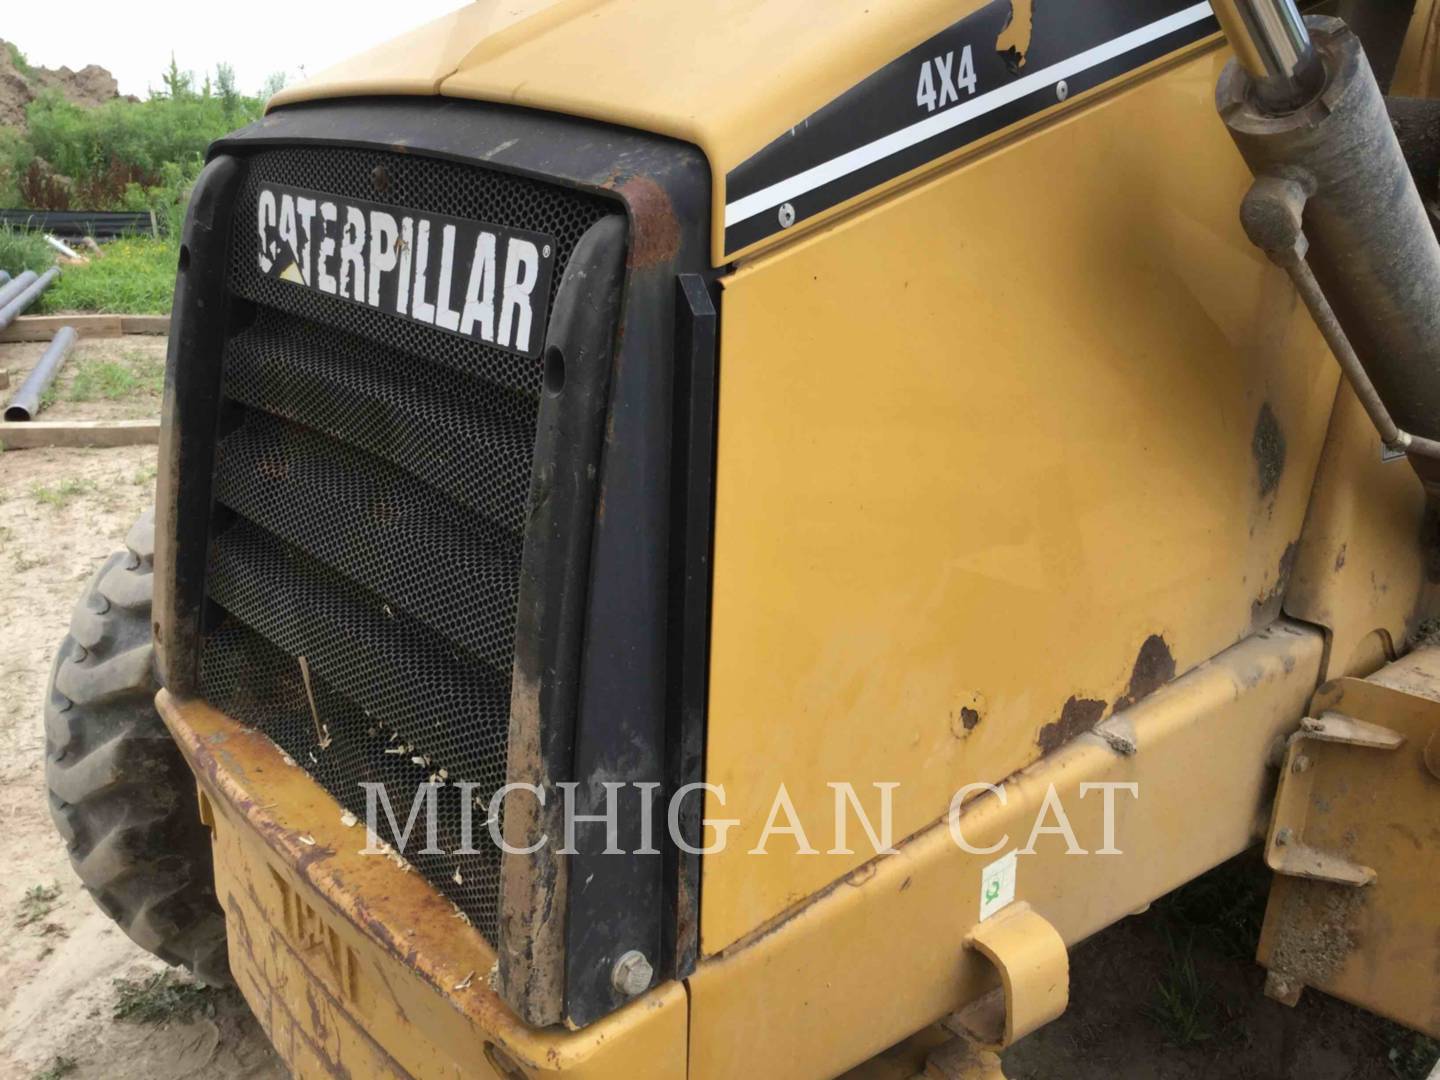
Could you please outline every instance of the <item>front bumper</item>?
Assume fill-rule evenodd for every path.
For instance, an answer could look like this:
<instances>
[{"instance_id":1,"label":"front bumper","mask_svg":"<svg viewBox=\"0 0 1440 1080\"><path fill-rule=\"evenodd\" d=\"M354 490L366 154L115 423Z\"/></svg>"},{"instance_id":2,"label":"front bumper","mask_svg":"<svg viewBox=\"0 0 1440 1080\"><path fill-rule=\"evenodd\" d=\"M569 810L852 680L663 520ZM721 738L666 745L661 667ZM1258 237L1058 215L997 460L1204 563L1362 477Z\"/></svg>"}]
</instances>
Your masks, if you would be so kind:
<instances>
[{"instance_id":1,"label":"front bumper","mask_svg":"<svg viewBox=\"0 0 1440 1080\"><path fill-rule=\"evenodd\" d=\"M198 780L202 818L213 832L217 895L226 912L231 966L239 988L295 1077L475 1077L560 1076L584 1078L684 1077L686 1065L688 1007L685 988L673 980L580 1032L526 1027L489 985L495 952L443 897L412 871L383 856L365 856L365 824L345 825L339 804L265 737L201 703L178 700L162 690L156 701L163 718Z\"/></svg>"}]
</instances>

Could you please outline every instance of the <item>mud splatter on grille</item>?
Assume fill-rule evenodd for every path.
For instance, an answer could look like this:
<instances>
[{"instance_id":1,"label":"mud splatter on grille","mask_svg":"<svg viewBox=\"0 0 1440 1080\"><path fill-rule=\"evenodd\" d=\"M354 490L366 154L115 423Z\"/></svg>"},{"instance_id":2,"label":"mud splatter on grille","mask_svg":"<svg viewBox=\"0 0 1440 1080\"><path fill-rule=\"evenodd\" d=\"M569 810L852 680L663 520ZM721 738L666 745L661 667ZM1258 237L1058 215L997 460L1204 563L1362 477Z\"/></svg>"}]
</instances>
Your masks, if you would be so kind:
<instances>
[{"instance_id":1,"label":"mud splatter on grille","mask_svg":"<svg viewBox=\"0 0 1440 1080\"><path fill-rule=\"evenodd\" d=\"M423 818L406 848L409 861L493 941L498 918L499 854L488 839L486 805L504 779L519 570L542 374L541 363L260 275L255 259L255 199L264 181L546 233L557 243L551 301L576 242L613 204L566 189L420 156L323 148L286 148L250 157L233 224L230 288L236 299L224 362L224 433L217 450L207 589L210 604L201 659L202 692L213 705L266 733L362 821L366 802L361 782L383 783L402 829L420 783L443 778L437 801L441 855L426 855ZM463 783L470 783L472 854L462 855Z\"/></svg>"}]
</instances>

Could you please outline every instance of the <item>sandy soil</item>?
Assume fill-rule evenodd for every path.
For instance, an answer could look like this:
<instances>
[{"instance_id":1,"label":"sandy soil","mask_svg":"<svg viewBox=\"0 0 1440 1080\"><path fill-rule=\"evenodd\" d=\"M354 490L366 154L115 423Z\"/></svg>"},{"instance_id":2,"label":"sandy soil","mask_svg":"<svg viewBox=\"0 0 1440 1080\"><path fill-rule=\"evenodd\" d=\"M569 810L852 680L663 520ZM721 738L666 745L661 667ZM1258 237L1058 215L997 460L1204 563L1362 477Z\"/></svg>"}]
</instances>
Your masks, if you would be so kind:
<instances>
[{"instance_id":1,"label":"sandy soil","mask_svg":"<svg viewBox=\"0 0 1440 1080\"><path fill-rule=\"evenodd\" d=\"M234 995L216 994L214 1016L162 1028L114 1022L115 978L137 979L165 968L117 930L80 887L48 814L43 778L42 698L52 658L85 581L123 538L134 518L153 500L156 449L139 447L108 450L37 450L0 453L0 867L0 1080L28 1080L63 1056L75 1060L80 1080L175 1080L192 1077L263 1080L285 1076L257 1023ZM109 415L155 415L157 404L142 397L132 401L61 404L86 419ZM18 925L26 891L54 884L61 889L52 911L27 925ZM130 338L86 348L82 356L114 357L126 349L164 352L164 339ZM39 349L14 345L0 347L0 367L25 370Z\"/></svg>"}]
</instances>

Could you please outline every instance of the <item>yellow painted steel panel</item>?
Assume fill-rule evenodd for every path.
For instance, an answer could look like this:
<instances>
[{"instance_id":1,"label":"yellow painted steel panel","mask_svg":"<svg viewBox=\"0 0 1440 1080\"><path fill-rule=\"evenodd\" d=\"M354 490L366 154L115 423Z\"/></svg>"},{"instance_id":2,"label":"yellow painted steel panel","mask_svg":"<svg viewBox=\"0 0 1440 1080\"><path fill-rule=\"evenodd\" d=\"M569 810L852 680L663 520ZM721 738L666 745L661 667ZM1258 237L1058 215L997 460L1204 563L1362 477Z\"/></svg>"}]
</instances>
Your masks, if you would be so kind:
<instances>
[{"instance_id":1,"label":"yellow painted steel panel","mask_svg":"<svg viewBox=\"0 0 1440 1080\"><path fill-rule=\"evenodd\" d=\"M1006 777L1122 703L1226 648L1277 615L1335 395L1338 373L1285 277L1243 238L1236 212L1250 178L1214 115L1212 96L1222 57L1212 52L743 267L726 281L723 313L707 780L726 786L727 805L710 798L708 817L741 819L724 852L703 860L702 951L713 954L858 866L865 854L795 856L791 837L774 838L769 857L750 857L782 781L821 852L832 847L832 781L853 783L876 815L874 783L895 782L895 836L908 836L939 816L960 784Z\"/></svg>"},{"instance_id":2,"label":"yellow painted steel panel","mask_svg":"<svg viewBox=\"0 0 1440 1080\"><path fill-rule=\"evenodd\" d=\"M1283 621L1235 646L1127 711L1137 752L1125 757L1091 734L1006 781L1004 798L984 794L961 810L961 835L977 850L996 845L993 855L962 851L942 821L849 877L844 883L717 958L706 959L691 978L690 1077L695 1080L758 1076L803 1080L835 1076L960 1008L994 986L992 968L964 942L978 919L983 870L1003 854L1025 846L1052 784L1085 856L1070 856L1063 836L1041 835L1032 854L1016 856L1015 901L1029 903L1071 946L1255 843L1264 832L1276 773L1265 762L1275 739L1297 728L1316 683L1323 645L1320 632ZM1137 783L1135 797L1115 791L1114 836L1120 856L1094 853L1104 842L1103 793L1080 785Z\"/></svg>"}]
</instances>

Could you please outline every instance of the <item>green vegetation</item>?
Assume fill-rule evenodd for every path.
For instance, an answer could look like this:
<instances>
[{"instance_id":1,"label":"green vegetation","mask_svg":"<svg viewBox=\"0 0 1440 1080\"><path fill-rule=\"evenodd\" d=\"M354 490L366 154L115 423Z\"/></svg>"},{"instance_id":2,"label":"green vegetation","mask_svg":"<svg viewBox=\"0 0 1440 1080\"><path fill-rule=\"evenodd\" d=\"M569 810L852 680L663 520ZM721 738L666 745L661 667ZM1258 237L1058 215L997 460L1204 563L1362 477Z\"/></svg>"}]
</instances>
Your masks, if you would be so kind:
<instances>
[{"instance_id":1,"label":"green vegetation","mask_svg":"<svg viewBox=\"0 0 1440 1080\"><path fill-rule=\"evenodd\" d=\"M95 487L90 481L77 478L69 478L61 481L53 486L34 485L30 492L37 503L57 509L63 508L77 497L92 491Z\"/></svg>"},{"instance_id":2,"label":"green vegetation","mask_svg":"<svg viewBox=\"0 0 1440 1080\"><path fill-rule=\"evenodd\" d=\"M0 225L0 269L5 269L15 276L26 269L40 273L54 264L55 253L40 234L16 229L6 225Z\"/></svg>"},{"instance_id":3,"label":"green vegetation","mask_svg":"<svg viewBox=\"0 0 1440 1080\"><path fill-rule=\"evenodd\" d=\"M166 314L170 311L177 265L179 243L178 236L158 238L139 237L117 240L103 246L102 253L85 265L62 267L61 279L51 287L31 311L37 314L68 311L84 311L135 314Z\"/></svg>"},{"instance_id":4,"label":"green vegetation","mask_svg":"<svg viewBox=\"0 0 1440 1080\"><path fill-rule=\"evenodd\" d=\"M1213 990L1199 975L1188 947L1182 951L1172 945L1172 960L1170 968L1156 987L1154 995L1147 1009L1147 1014L1172 1044L1186 1046L1206 1041L1213 1037L1217 1029L1217 1020Z\"/></svg>"},{"instance_id":5,"label":"green vegetation","mask_svg":"<svg viewBox=\"0 0 1440 1080\"><path fill-rule=\"evenodd\" d=\"M6 42L6 44L12 64L21 74L28 78L34 75L33 69L24 53L13 43Z\"/></svg>"},{"instance_id":6,"label":"green vegetation","mask_svg":"<svg viewBox=\"0 0 1440 1080\"><path fill-rule=\"evenodd\" d=\"M52 1064L34 1075L34 1080L60 1080L75 1073L80 1068L76 1059L60 1055L55 1057Z\"/></svg>"},{"instance_id":7,"label":"green vegetation","mask_svg":"<svg viewBox=\"0 0 1440 1080\"><path fill-rule=\"evenodd\" d=\"M14 924L18 927L25 927L41 920L50 914L61 893L61 888L57 882L47 886L43 885L32 886L24 895Z\"/></svg>"},{"instance_id":8,"label":"green vegetation","mask_svg":"<svg viewBox=\"0 0 1440 1080\"><path fill-rule=\"evenodd\" d=\"M63 267L62 277L29 311L36 314L72 311L163 314L170 310L183 212L211 141L259 117L265 97L284 84L284 76L271 76L262 96L245 95L237 89L233 69L223 64L200 81L172 59L169 69L160 75L160 87L145 101L118 99L96 108L79 108L54 90L43 91L27 106L25 129L0 128L0 206L44 210L73 209L151 211L160 236L137 236L108 244L87 265ZM0 268L15 274L27 268L40 273L55 263L54 253L38 234L0 227ZM33 71L18 47L9 46L15 69L28 77Z\"/></svg>"},{"instance_id":9,"label":"green vegetation","mask_svg":"<svg viewBox=\"0 0 1440 1080\"><path fill-rule=\"evenodd\" d=\"M79 402L102 400L114 401L142 395L159 397L163 390L165 360L138 350L127 350L120 360L90 360L81 363L67 391L62 395L65 400Z\"/></svg>"},{"instance_id":10,"label":"green vegetation","mask_svg":"<svg viewBox=\"0 0 1440 1080\"><path fill-rule=\"evenodd\" d=\"M171 970L156 973L143 980L116 979L113 984L117 994L113 1014L114 1020L131 1023L159 1025L188 1022L199 1015L213 1013L215 1001L220 992L179 976Z\"/></svg>"},{"instance_id":11,"label":"green vegetation","mask_svg":"<svg viewBox=\"0 0 1440 1080\"><path fill-rule=\"evenodd\" d=\"M154 210L165 228L177 223L186 193L200 170L206 148L214 139L259 117L263 104L262 98L243 95L236 88L232 69L221 64L213 81L207 76L198 87L194 75L179 69L173 58L169 70L161 75L162 88L143 101L116 99L96 108L80 108L55 91L43 91L26 107L27 130L0 129L0 203L42 209L99 209Z\"/></svg>"}]
</instances>

